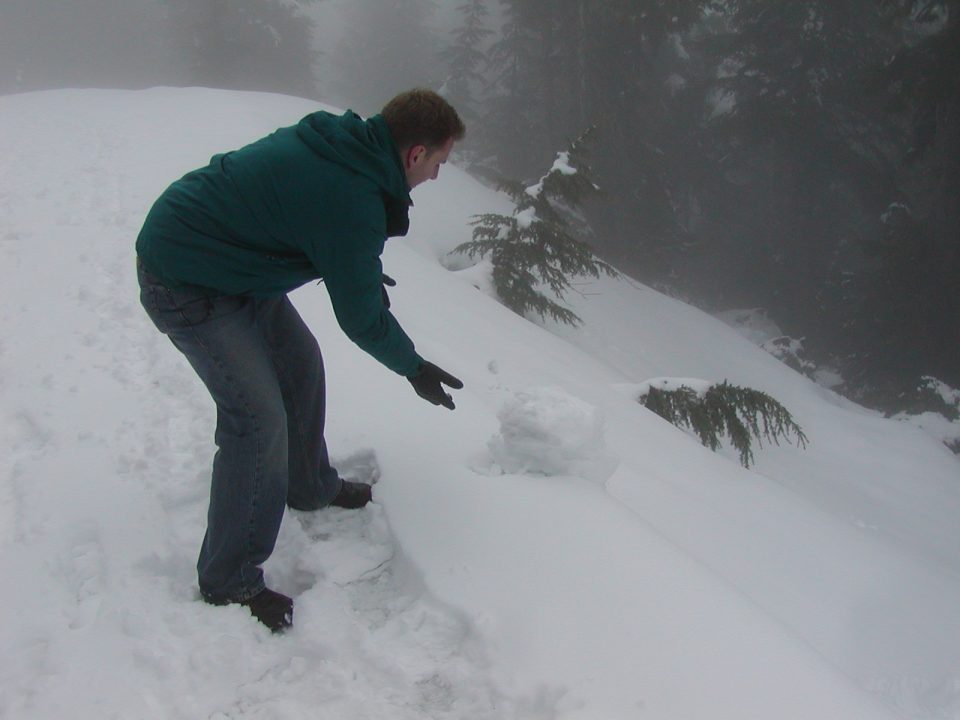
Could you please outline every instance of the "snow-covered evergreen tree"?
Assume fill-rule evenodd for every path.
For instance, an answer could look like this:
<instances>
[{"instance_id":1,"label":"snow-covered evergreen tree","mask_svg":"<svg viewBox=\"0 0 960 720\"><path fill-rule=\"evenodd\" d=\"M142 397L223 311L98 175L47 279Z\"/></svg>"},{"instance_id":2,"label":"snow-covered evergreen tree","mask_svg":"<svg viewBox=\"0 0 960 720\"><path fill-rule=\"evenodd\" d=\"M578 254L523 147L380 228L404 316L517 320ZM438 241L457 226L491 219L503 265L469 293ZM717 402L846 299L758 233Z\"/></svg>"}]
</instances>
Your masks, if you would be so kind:
<instances>
[{"instance_id":1,"label":"snow-covered evergreen tree","mask_svg":"<svg viewBox=\"0 0 960 720\"><path fill-rule=\"evenodd\" d=\"M584 155L584 146L594 128L590 128L573 141L566 151L559 152L550 170L535 183L528 186L516 181L501 181L501 188L510 195L516 206L512 216L490 213L475 216L472 241L461 245L455 250L471 256L490 256L493 268L492 273L494 287L502 303L522 316L533 311L543 319L548 316L562 323L577 324L581 321L574 312L543 294L538 287L545 284L558 300L571 288L574 277L586 275L598 277L601 272L614 276L616 272L611 266L595 257L584 238L590 230L578 212L579 205L589 196L598 193L598 188L591 179Z\"/></svg>"}]
</instances>

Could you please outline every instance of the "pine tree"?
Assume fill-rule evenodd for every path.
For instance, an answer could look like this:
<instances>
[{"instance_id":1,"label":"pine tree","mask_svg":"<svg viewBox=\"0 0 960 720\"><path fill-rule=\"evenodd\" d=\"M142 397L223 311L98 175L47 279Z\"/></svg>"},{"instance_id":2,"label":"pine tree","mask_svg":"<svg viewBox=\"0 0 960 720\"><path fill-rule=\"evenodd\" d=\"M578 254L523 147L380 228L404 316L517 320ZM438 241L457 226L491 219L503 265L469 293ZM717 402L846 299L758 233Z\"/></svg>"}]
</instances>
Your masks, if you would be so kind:
<instances>
[{"instance_id":1,"label":"pine tree","mask_svg":"<svg viewBox=\"0 0 960 720\"><path fill-rule=\"evenodd\" d=\"M463 17L462 24L453 31L454 42L440 53L440 58L449 68L448 74L442 88L442 94L457 108L459 113L468 123L478 116L479 110L476 94L484 79L481 70L486 61L486 57L482 49L483 44L493 31L486 27L488 12L485 0L466 0L457 9Z\"/></svg>"},{"instance_id":2,"label":"pine tree","mask_svg":"<svg viewBox=\"0 0 960 720\"><path fill-rule=\"evenodd\" d=\"M893 16L903 41L896 54L887 59L878 75L883 116L899 131L896 145L899 162L889 170L892 181L880 219L883 226L862 245L873 264L871 273L862 273L851 283L856 294L844 337L857 358L855 373L872 386L868 401L887 410L907 403L920 375L935 375L953 386L960 384L960 275L960 161L960 0L897 4Z\"/></svg>"},{"instance_id":3,"label":"pine tree","mask_svg":"<svg viewBox=\"0 0 960 720\"><path fill-rule=\"evenodd\" d=\"M541 157L535 148L544 134L543 117L539 114L540 90L534 74L535 56L540 44L535 30L526 21L522 3L518 0L500 0L505 19L496 40L487 51L487 69L489 78L485 93L487 98L479 127L482 142L486 151L486 159L496 173L508 177L527 177L536 165L535 157Z\"/></svg>"},{"instance_id":4,"label":"pine tree","mask_svg":"<svg viewBox=\"0 0 960 720\"><path fill-rule=\"evenodd\" d=\"M584 157L584 146L592 132L590 128L573 141L566 151L558 153L552 168L534 184L526 186L519 182L503 181L500 188L510 195L516 207L511 216L490 213L474 216L473 240L454 249L471 257L491 255L494 288L502 302L521 316L533 311L543 319L549 316L559 322L574 325L581 321L575 313L541 293L537 286L543 283L559 300L571 288L573 277L580 275L598 277L601 272L612 276L617 274L614 269L594 256L587 242L580 238L590 231L577 211L581 202L599 191L590 176Z\"/></svg>"},{"instance_id":5,"label":"pine tree","mask_svg":"<svg viewBox=\"0 0 960 720\"><path fill-rule=\"evenodd\" d=\"M777 401L762 391L731 385L727 381L711 386L702 394L687 386L669 390L652 387L639 398L639 402L676 426L690 428L707 448L716 451L720 448L722 437L727 436L739 454L740 463L747 468L754 461L752 439L779 444L779 439L794 436L799 446L805 448L808 442L807 437L788 411Z\"/></svg>"}]
</instances>

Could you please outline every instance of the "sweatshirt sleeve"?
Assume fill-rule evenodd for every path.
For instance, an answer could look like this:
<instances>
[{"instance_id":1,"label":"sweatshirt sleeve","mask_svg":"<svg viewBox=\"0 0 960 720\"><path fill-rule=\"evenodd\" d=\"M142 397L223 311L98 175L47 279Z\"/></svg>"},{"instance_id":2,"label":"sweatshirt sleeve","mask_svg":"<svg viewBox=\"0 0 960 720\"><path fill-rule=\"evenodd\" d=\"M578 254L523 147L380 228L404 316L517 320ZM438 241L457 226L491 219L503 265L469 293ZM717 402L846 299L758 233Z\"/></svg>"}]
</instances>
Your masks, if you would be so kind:
<instances>
[{"instance_id":1,"label":"sweatshirt sleeve","mask_svg":"<svg viewBox=\"0 0 960 720\"><path fill-rule=\"evenodd\" d=\"M417 373L422 362L412 342L382 300L382 264L380 258L385 242L384 229L376 227L375 223L366 224L361 222L342 228L326 249L324 279L338 323L346 335L362 349L391 370L406 377L411 377Z\"/></svg>"}]
</instances>

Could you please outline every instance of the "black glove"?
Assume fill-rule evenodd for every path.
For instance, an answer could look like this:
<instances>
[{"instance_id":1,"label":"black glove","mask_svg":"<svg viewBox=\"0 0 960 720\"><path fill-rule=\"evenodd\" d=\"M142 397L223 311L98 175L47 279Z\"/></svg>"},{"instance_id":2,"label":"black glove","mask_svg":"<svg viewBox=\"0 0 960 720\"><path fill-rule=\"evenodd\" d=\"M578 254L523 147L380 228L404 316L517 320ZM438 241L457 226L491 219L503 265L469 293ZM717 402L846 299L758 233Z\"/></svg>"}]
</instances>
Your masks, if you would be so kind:
<instances>
[{"instance_id":1,"label":"black glove","mask_svg":"<svg viewBox=\"0 0 960 720\"><path fill-rule=\"evenodd\" d=\"M387 293L386 286L393 287L397 284L395 280L386 274L382 274L382 281L383 285L382 290L382 297L385 308L389 309L391 305L389 297Z\"/></svg>"},{"instance_id":2,"label":"black glove","mask_svg":"<svg viewBox=\"0 0 960 720\"><path fill-rule=\"evenodd\" d=\"M463 382L431 363L424 361L416 375L408 379L419 396L435 405L441 405L453 410L455 406L451 397L444 390L441 384L457 389L463 388Z\"/></svg>"}]
</instances>

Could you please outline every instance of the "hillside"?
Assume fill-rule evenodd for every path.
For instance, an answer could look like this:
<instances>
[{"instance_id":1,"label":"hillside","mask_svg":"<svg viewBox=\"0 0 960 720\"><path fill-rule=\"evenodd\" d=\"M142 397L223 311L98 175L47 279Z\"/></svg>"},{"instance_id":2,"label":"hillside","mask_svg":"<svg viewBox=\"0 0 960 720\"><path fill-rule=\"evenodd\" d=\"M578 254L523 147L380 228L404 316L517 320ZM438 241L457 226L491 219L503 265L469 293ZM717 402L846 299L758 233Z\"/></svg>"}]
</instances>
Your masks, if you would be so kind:
<instances>
[{"instance_id":1,"label":"hillside","mask_svg":"<svg viewBox=\"0 0 960 720\"><path fill-rule=\"evenodd\" d=\"M266 571L269 584L297 598L296 628L274 638L239 608L211 608L198 600L193 566L204 526L214 417L212 403L179 354L155 331L138 305L132 243L152 199L180 174L317 108L304 100L267 94L160 88L140 92L73 90L0 97L0 399L0 570L9 583L0 620L0 718L84 718L549 718L558 720L943 718L960 716L960 532L960 466L951 452L919 431L864 410L807 381L708 315L623 278L585 281L570 302L585 322L579 329L536 325L512 314L485 293L482 266L451 272L447 252L468 238L471 214L506 207L505 200L451 166L416 192L410 237L388 242L384 267L399 283L390 293L395 312L423 354L466 382L453 414L431 406L349 342L336 327L323 286L306 285L292 297L321 342L328 377L328 446L346 469L373 449L381 469L373 506L361 512L289 513ZM729 381L767 391L790 409L810 439L809 448L765 447L749 472L729 452L714 454L634 401L641 382L663 376Z\"/></svg>"}]
</instances>

